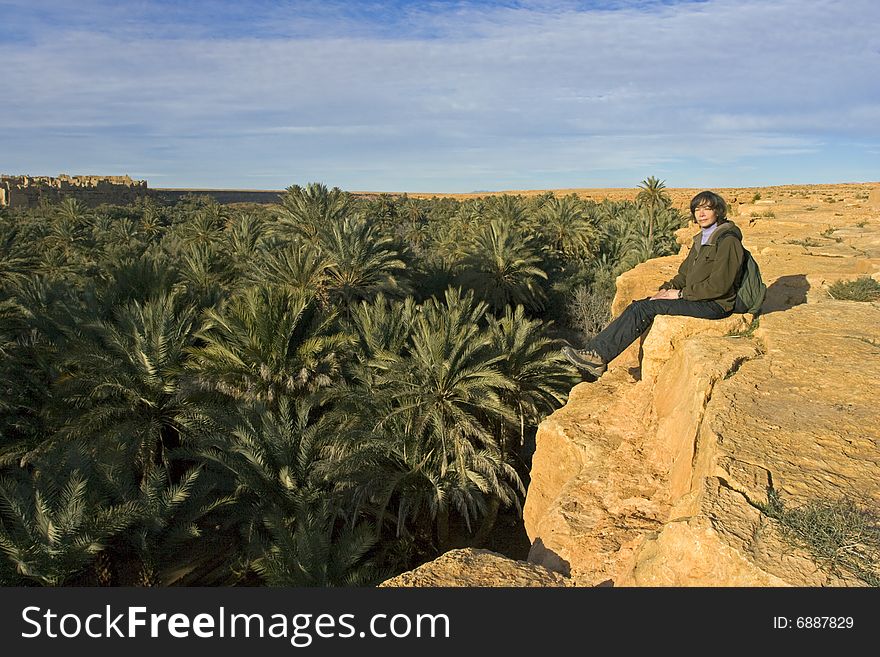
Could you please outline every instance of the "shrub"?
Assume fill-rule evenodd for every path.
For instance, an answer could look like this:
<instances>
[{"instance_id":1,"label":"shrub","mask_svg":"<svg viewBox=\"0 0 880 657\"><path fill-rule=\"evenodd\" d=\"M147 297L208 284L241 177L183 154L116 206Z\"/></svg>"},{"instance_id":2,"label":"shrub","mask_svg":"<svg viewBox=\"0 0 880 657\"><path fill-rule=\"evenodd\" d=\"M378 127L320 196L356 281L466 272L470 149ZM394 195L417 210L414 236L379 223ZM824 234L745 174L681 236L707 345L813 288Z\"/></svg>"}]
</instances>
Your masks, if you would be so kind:
<instances>
[{"instance_id":1,"label":"shrub","mask_svg":"<svg viewBox=\"0 0 880 657\"><path fill-rule=\"evenodd\" d=\"M838 281L829 287L829 293L834 299L841 300L864 301L872 301L880 299L880 283L867 275L851 281Z\"/></svg>"},{"instance_id":2,"label":"shrub","mask_svg":"<svg viewBox=\"0 0 880 657\"><path fill-rule=\"evenodd\" d=\"M760 317L755 316L750 323L749 326L741 330L729 332L725 335L728 337L734 337L738 338L743 337L752 337L760 324Z\"/></svg>"},{"instance_id":3,"label":"shrub","mask_svg":"<svg viewBox=\"0 0 880 657\"><path fill-rule=\"evenodd\" d=\"M580 285L574 290L569 303L568 312L570 326L582 334L587 341L603 329L609 318L610 312L610 299L602 294L592 291L586 285Z\"/></svg>"},{"instance_id":4,"label":"shrub","mask_svg":"<svg viewBox=\"0 0 880 657\"><path fill-rule=\"evenodd\" d=\"M816 500L795 508L786 508L776 492L771 488L768 498L768 504L758 506L762 512L781 523L783 534L788 540L805 548L834 573L840 574L841 570L846 571L871 586L880 586L880 572L877 567L880 556L880 518L875 510L846 497L834 501L826 500Z\"/></svg>"},{"instance_id":5,"label":"shrub","mask_svg":"<svg viewBox=\"0 0 880 657\"><path fill-rule=\"evenodd\" d=\"M753 195L752 200L753 203L761 199L761 193L759 192L757 192Z\"/></svg>"},{"instance_id":6,"label":"shrub","mask_svg":"<svg viewBox=\"0 0 880 657\"><path fill-rule=\"evenodd\" d=\"M820 246L820 242L810 237L799 240L789 240L785 243L791 244L798 245L802 246L806 248Z\"/></svg>"}]
</instances>

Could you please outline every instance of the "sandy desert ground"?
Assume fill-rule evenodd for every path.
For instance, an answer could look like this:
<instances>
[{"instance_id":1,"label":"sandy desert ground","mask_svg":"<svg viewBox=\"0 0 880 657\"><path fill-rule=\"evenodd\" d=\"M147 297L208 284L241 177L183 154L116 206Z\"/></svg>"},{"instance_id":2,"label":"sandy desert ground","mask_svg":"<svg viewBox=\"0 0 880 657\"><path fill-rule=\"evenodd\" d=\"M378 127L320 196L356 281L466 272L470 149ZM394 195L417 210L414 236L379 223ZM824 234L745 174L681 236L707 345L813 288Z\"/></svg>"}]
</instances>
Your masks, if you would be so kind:
<instances>
[{"instance_id":1,"label":"sandy desert ground","mask_svg":"<svg viewBox=\"0 0 880 657\"><path fill-rule=\"evenodd\" d=\"M787 211L798 208L806 212L840 212L845 206L848 215L853 209L863 206L880 206L880 182L863 182L857 183L787 185L775 186L710 188L725 198L731 206L733 215L755 211L754 205L761 211L768 212L767 206ZM508 190L493 192L478 192L465 194L407 193L409 197L418 198L449 197L461 199L510 194L529 197L552 191L555 195L575 194L581 197L600 201L606 198L613 200L634 200L640 189L634 188L581 188L542 190ZM690 199L705 188L666 188L666 192L676 206L683 210L687 209Z\"/></svg>"}]
</instances>

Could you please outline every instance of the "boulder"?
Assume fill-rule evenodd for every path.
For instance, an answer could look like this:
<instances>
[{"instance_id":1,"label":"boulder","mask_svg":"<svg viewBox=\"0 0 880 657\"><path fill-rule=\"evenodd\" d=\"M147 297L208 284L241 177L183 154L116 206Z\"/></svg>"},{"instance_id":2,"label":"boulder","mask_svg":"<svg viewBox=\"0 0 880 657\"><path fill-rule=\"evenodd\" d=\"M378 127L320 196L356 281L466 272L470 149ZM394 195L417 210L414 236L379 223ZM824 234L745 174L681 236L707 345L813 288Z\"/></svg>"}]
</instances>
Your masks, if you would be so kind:
<instances>
[{"instance_id":1,"label":"boulder","mask_svg":"<svg viewBox=\"0 0 880 657\"><path fill-rule=\"evenodd\" d=\"M491 551L466 548L449 551L432 561L381 583L379 587L484 587L501 586L524 587L563 587L571 585L566 578L555 572L531 563L513 560Z\"/></svg>"}]
</instances>

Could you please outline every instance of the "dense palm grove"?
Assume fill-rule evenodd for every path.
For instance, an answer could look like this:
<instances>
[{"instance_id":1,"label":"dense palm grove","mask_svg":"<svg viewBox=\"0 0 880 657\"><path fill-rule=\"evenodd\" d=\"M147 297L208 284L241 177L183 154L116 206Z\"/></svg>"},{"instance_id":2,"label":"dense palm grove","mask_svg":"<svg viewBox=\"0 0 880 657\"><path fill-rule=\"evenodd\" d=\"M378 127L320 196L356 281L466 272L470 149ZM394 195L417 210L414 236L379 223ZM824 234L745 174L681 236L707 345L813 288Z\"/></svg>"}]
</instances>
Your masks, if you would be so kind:
<instances>
[{"instance_id":1,"label":"dense palm grove","mask_svg":"<svg viewBox=\"0 0 880 657\"><path fill-rule=\"evenodd\" d=\"M0 210L0 580L4 585L216 585L369 586L458 545L484 545L500 513L517 513L526 493L530 447L538 421L562 403L578 376L559 354L561 338L582 339L606 319L615 276L649 257L677 251L673 233L683 222L656 179L647 179L636 202L598 203L550 193L528 199L510 195L464 201L382 196L362 199L319 184L289 187L279 206L223 206L196 196L168 208L145 203L89 209L72 199L34 210Z\"/></svg>"}]
</instances>

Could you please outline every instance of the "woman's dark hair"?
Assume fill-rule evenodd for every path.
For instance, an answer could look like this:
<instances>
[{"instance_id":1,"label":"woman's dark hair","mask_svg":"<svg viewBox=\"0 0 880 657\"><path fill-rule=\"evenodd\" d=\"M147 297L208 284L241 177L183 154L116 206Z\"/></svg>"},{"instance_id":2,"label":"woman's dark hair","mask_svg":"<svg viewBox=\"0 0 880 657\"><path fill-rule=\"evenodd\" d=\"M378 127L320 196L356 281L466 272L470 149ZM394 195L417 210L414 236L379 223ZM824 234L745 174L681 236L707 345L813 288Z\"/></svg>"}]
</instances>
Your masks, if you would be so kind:
<instances>
[{"instance_id":1,"label":"woman's dark hair","mask_svg":"<svg viewBox=\"0 0 880 657\"><path fill-rule=\"evenodd\" d=\"M707 206L715 211L716 217L716 221L719 223L726 221L727 209L726 203L721 196L711 191L702 191L692 198L690 205L691 218L695 218L695 211L700 206Z\"/></svg>"}]
</instances>

